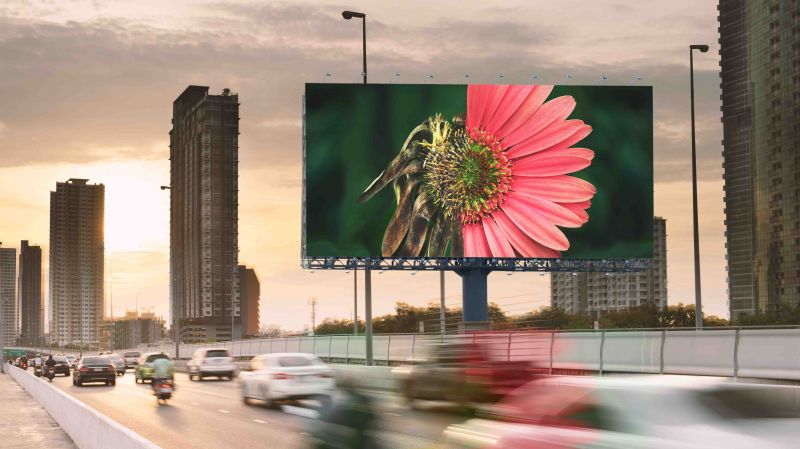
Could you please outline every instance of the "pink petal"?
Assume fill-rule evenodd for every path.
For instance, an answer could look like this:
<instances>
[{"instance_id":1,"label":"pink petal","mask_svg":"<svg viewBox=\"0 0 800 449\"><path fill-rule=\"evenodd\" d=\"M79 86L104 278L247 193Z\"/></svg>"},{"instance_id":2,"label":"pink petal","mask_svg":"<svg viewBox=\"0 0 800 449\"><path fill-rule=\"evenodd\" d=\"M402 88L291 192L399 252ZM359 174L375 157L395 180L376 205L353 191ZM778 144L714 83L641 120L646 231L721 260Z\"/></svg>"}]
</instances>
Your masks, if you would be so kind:
<instances>
[{"instance_id":1,"label":"pink petal","mask_svg":"<svg viewBox=\"0 0 800 449\"><path fill-rule=\"evenodd\" d=\"M543 157L546 155L553 155L557 154L565 156L569 156L580 157L585 159L589 161L592 161L595 155L594 151L590 149L582 148L565 148L555 147L538 153L535 155Z\"/></svg>"},{"instance_id":2,"label":"pink petal","mask_svg":"<svg viewBox=\"0 0 800 449\"><path fill-rule=\"evenodd\" d=\"M591 201L581 201L583 202L571 203L558 203L562 206L570 210L578 216L579 216L584 223L588 222L589 215L586 211L591 205Z\"/></svg>"},{"instance_id":3,"label":"pink petal","mask_svg":"<svg viewBox=\"0 0 800 449\"><path fill-rule=\"evenodd\" d=\"M531 238L541 244L549 248L561 251L566 250L570 247L568 240L561 230L559 229L550 221L537 212L526 207L518 201L513 201L507 197L501 208L521 230Z\"/></svg>"},{"instance_id":4,"label":"pink petal","mask_svg":"<svg viewBox=\"0 0 800 449\"><path fill-rule=\"evenodd\" d=\"M512 201L519 204L524 208L539 214L553 224L565 227L577 228L583 224L582 220L570 210L554 202L544 199L524 195L520 193L511 191L506 196L506 201Z\"/></svg>"},{"instance_id":5,"label":"pink petal","mask_svg":"<svg viewBox=\"0 0 800 449\"><path fill-rule=\"evenodd\" d=\"M503 139L503 147L508 148L535 135L549 125L553 123L564 121L574 109L575 105L575 100L570 96L561 96L545 103L525 122Z\"/></svg>"},{"instance_id":6,"label":"pink petal","mask_svg":"<svg viewBox=\"0 0 800 449\"><path fill-rule=\"evenodd\" d=\"M548 148L544 149L539 152L541 154L558 151L568 150L573 145L577 143L589 135L592 131L592 127L588 125L585 125L561 142ZM516 146L515 148L519 148L526 143L523 143Z\"/></svg>"},{"instance_id":7,"label":"pink petal","mask_svg":"<svg viewBox=\"0 0 800 449\"><path fill-rule=\"evenodd\" d=\"M535 157L531 156L515 161L512 167L514 176L529 177L542 177L547 176L562 175L575 172L587 167L592 163L590 161L581 157L571 156L559 156Z\"/></svg>"},{"instance_id":8,"label":"pink petal","mask_svg":"<svg viewBox=\"0 0 800 449\"><path fill-rule=\"evenodd\" d=\"M526 100L533 90L534 86L528 85L513 85L508 87L503 98L492 116L485 125L487 131L498 137L497 131L519 108L522 103Z\"/></svg>"},{"instance_id":9,"label":"pink petal","mask_svg":"<svg viewBox=\"0 0 800 449\"><path fill-rule=\"evenodd\" d=\"M482 226L478 223L462 225L462 230L464 245L464 257L491 257L491 251L485 234Z\"/></svg>"},{"instance_id":10,"label":"pink petal","mask_svg":"<svg viewBox=\"0 0 800 449\"><path fill-rule=\"evenodd\" d=\"M485 217L482 221L483 228L493 257L515 257L514 250L506 237L502 233L495 222L491 217Z\"/></svg>"},{"instance_id":11,"label":"pink petal","mask_svg":"<svg viewBox=\"0 0 800 449\"><path fill-rule=\"evenodd\" d=\"M478 125L479 128L488 129L488 124L504 97L509 85L490 85L490 89L487 98L481 120Z\"/></svg>"},{"instance_id":12,"label":"pink petal","mask_svg":"<svg viewBox=\"0 0 800 449\"><path fill-rule=\"evenodd\" d=\"M531 91L525 100L514 113L497 131L495 136L502 139L508 136L511 132L516 131L519 127L530 119L540 108L546 99L551 93L554 86L550 85L538 85L532 87Z\"/></svg>"},{"instance_id":13,"label":"pink petal","mask_svg":"<svg viewBox=\"0 0 800 449\"><path fill-rule=\"evenodd\" d=\"M502 233L522 257L533 258L555 258L560 257L560 253L544 246L529 237L513 222L503 210L499 209L492 213L492 216L495 220L498 227Z\"/></svg>"},{"instance_id":14,"label":"pink petal","mask_svg":"<svg viewBox=\"0 0 800 449\"><path fill-rule=\"evenodd\" d=\"M518 158L545 150L561 144L577 133L581 132L584 127L589 127L580 120L568 120L559 122L553 123L537 134L524 141L517 144L510 148L507 153L510 158Z\"/></svg>"},{"instance_id":15,"label":"pink petal","mask_svg":"<svg viewBox=\"0 0 800 449\"><path fill-rule=\"evenodd\" d=\"M478 128L483 114L486 108L486 104L491 85L469 85L467 89L467 109L466 126L470 128Z\"/></svg>"},{"instance_id":16,"label":"pink petal","mask_svg":"<svg viewBox=\"0 0 800 449\"><path fill-rule=\"evenodd\" d=\"M541 177L515 177L512 182L511 189L526 195L561 203L574 203L584 201L592 198L596 192L596 190L593 185L578 178L563 176Z\"/></svg>"}]
</instances>

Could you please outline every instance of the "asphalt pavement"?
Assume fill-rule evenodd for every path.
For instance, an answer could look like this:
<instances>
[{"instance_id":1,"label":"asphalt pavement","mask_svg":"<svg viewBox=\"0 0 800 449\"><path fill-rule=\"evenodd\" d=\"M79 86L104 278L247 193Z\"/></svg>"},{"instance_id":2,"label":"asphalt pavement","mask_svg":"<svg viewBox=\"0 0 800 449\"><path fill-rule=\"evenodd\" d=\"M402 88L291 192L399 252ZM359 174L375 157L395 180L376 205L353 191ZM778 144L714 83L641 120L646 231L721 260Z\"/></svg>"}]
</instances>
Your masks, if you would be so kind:
<instances>
[{"instance_id":1,"label":"asphalt pavement","mask_svg":"<svg viewBox=\"0 0 800 449\"><path fill-rule=\"evenodd\" d=\"M238 381L207 380L191 382L185 374L176 374L176 392L167 405L158 405L149 384L136 384L131 370L124 376L118 377L115 388L99 384L88 384L82 387L73 386L70 377L57 377L52 384L166 449L216 449L234 447L238 449L259 448L299 449L308 447L307 433L313 424L316 413L310 404L287 405L276 409L265 409L257 400L245 405L241 397ZM446 406L427 407L420 410L409 409L398 396L388 393L373 393L381 422L378 434L384 449L429 449L441 447L437 442L446 426L465 419Z\"/></svg>"}]
</instances>

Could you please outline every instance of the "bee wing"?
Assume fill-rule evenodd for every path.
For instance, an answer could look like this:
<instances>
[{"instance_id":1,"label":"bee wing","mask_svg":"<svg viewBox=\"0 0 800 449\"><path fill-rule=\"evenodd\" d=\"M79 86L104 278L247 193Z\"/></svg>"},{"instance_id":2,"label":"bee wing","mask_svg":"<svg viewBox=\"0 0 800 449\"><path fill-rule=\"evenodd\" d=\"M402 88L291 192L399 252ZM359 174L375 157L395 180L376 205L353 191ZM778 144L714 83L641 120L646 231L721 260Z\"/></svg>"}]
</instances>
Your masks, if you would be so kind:
<instances>
[{"instance_id":1,"label":"bee wing","mask_svg":"<svg viewBox=\"0 0 800 449\"><path fill-rule=\"evenodd\" d=\"M427 257L443 257L446 250L446 246L450 236L452 227L448 221L440 211L435 217L431 220L433 224L429 233L426 254Z\"/></svg>"},{"instance_id":2,"label":"bee wing","mask_svg":"<svg viewBox=\"0 0 800 449\"><path fill-rule=\"evenodd\" d=\"M409 228L403 246L399 251L401 257L419 257L425 244L429 222L436 210L435 204L432 198L429 198L425 190L421 190L415 201L413 210L411 214Z\"/></svg>"},{"instance_id":3,"label":"bee wing","mask_svg":"<svg viewBox=\"0 0 800 449\"><path fill-rule=\"evenodd\" d=\"M411 221L411 217L414 204L414 191L421 181L421 176L417 174L411 174L398 177L394 184L394 187L397 199L397 207L387 227L383 238L382 247L382 255L385 257L391 257L398 249L402 243L407 233Z\"/></svg>"},{"instance_id":4,"label":"bee wing","mask_svg":"<svg viewBox=\"0 0 800 449\"><path fill-rule=\"evenodd\" d=\"M451 241L451 256L454 257L459 258L464 256L463 241L462 230L462 226L460 222L456 220L457 221L452 222Z\"/></svg>"},{"instance_id":5,"label":"bee wing","mask_svg":"<svg viewBox=\"0 0 800 449\"><path fill-rule=\"evenodd\" d=\"M423 141L430 141L432 135L426 123L424 123L417 127L410 133L397 156L392 160L384 170L364 191L358 199L359 204L365 202L390 183L403 174L409 173L407 170L408 166L412 161L419 160L421 169L422 156L424 155L425 148L422 144Z\"/></svg>"}]
</instances>

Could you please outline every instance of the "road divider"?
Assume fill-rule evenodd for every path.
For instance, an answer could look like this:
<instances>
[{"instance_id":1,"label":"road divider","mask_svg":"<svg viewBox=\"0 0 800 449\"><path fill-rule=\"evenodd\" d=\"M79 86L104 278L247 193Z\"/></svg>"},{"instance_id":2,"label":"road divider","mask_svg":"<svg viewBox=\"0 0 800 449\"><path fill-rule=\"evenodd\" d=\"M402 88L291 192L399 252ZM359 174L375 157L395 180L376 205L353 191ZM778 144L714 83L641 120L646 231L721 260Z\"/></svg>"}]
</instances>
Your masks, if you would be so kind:
<instances>
[{"instance_id":1,"label":"road divider","mask_svg":"<svg viewBox=\"0 0 800 449\"><path fill-rule=\"evenodd\" d=\"M14 367L8 367L9 373L49 414L69 436L79 449L106 449L112 447L116 449L160 449L160 447L135 432L104 415L80 401L24 370Z\"/></svg>"}]
</instances>

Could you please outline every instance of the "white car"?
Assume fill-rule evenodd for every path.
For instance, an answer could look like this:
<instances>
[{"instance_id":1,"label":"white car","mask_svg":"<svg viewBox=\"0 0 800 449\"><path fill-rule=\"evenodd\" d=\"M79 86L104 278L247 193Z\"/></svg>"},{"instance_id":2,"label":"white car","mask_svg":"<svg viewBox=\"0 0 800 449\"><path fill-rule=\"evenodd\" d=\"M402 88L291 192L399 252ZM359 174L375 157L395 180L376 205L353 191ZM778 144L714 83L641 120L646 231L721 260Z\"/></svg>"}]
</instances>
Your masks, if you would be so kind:
<instances>
[{"instance_id":1,"label":"white car","mask_svg":"<svg viewBox=\"0 0 800 449\"><path fill-rule=\"evenodd\" d=\"M331 396L335 388L334 372L331 368L315 356L311 354L301 353L276 353L256 356L252 359L249 371L243 371L239 376L243 400L247 404L251 398L263 401L268 408L276 401L285 400L318 399L325 401Z\"/></svg>"},{"instance_id":2,"label":"white car","mask_svg":"<svg viewBox=\"0 0 800 449\"><path fill-rule=\"evenodd\" d=\"M684 376L665 376L653 375L625 377L558 377L531 382L512 393L494 407L482 412L479 418L449 426L444 433L445 439L456 447L495 449L573 448L612 449L783 449L796 448L800 439L800 388L792 386L734 383L718 379Z\"/></svg>"},{"instance_id":3,"label":"white car","mask_svg":"<svg viewBox=\"0 0 800 449\"><path fill-rule=\"evenodd\" d=\"M194 354L192 358L186 365L190 380L198 379L202 380L206 377L216 377L219 379L226 378L231 380L236 376L237 368L232 357L227 349L198 349Z\"/></svg>"}]
</instances>

